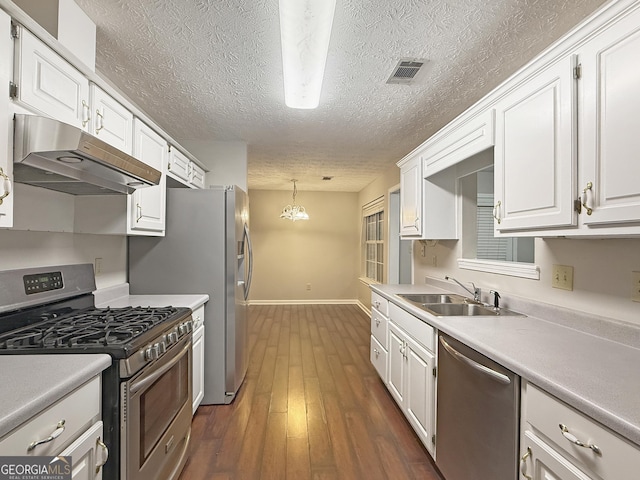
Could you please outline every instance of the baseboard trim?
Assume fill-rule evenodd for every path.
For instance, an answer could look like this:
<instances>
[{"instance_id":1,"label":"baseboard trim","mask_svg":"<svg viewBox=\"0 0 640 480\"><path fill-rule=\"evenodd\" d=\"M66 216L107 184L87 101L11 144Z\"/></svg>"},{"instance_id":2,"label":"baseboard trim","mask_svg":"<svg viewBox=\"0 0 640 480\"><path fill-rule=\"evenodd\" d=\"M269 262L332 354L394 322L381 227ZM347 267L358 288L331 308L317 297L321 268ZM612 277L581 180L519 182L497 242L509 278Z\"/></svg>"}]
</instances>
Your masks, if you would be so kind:
<instances>
[{"instance_id":1,"label":"baseboard trim","mask_svg":"<svg viewBox=\"0 0 640 480\"><path fill-rule=\"evenodd\" d=\"M361 303L356 299L316 299L312 300L250 300L249 303L251 305L301 305L324 304L330 305L331 304L353 304L357 305Z\"/></svg>"}]
</instances>

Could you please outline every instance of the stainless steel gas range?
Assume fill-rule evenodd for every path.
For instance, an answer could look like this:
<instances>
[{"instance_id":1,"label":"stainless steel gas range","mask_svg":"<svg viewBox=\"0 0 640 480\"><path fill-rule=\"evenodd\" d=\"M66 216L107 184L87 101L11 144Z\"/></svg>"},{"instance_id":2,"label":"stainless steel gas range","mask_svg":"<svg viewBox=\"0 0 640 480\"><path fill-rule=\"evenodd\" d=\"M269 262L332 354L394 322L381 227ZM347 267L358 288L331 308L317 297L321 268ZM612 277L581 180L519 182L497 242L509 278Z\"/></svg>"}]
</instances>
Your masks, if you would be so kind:
<instances>
[{"instance_id":1,"label":"stainless steel gas range","mask_svg":"<svg viewBox=\"0 0 640 480\"><path fill-rule=\"evenodd\" d=\"M95 308L92 292L95 288L92 264L82 264L7 271L0 272L0 354L106 353L112 356L114 362L102 375L102 412L105 429L105 442L109 448L109 458L104 467L103 478L128 480L149 479L174 479L178 477L187 459L191 425L192 320L190 308L156 307Z\"/></svg>"}]
</instances>

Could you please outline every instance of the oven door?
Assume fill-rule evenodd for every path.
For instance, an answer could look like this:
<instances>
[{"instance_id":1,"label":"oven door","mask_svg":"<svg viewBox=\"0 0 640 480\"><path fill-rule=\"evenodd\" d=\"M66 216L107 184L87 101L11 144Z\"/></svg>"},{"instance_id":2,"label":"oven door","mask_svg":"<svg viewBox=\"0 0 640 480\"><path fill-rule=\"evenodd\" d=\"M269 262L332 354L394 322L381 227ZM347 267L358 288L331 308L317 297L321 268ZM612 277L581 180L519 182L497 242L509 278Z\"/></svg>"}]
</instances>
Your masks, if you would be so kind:
<instances>
[{"instance_id":1,"label":"oven door","mask_svg":"<svg viewBox=\"0 0 640 480\"><path fill-rule=\"evenodd\" d=\"M121 408L121 471L123 480L173 479L178 477L187 459L191 426L192 368L192 343L190 335L180 340L156 362L131 379L123 382L121 392L122 397Z\"/></svg>"}]
</instances>

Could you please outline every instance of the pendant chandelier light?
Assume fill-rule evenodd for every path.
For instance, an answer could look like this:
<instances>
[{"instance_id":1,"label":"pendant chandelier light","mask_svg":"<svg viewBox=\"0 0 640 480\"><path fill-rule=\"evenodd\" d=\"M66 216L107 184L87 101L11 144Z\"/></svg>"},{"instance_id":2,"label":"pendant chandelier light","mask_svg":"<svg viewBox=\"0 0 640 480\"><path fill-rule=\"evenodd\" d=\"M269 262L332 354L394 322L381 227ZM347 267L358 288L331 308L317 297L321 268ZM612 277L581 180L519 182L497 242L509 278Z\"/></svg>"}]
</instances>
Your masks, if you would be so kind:
<instances>
[{"instance_id":1,"label":"pendant chandelier light","mask_svg":"<svg viewBox=\"0 0 640 480\"><path fill-rule=\"evenodd\" d=\"M293 190L293 203L284 207L280 216L280 218L288 219L293 221L302 220L308 220L309 216L306 212L304 207L300 205L296 205L295 201L297 193L296 179L291 179L294 185Z\"/></svg>"}]
</instances>

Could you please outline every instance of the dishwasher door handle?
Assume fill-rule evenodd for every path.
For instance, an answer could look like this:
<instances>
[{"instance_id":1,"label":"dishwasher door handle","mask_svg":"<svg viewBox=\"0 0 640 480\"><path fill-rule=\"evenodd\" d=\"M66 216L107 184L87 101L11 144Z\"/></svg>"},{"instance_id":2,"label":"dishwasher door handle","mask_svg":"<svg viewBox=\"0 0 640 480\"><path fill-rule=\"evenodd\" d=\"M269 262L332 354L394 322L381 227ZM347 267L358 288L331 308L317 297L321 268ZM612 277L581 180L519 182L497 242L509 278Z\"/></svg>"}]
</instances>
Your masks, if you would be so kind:
<instances>
[{"instance_id":1,"label":"dishwasher door handle","mask_svg":"<svg viewBox=\"0 0 640 480\"><path fill-rule=\"evenodd\" d=\"M488 376L494 380L505 385L509 385L511 381L509 377L477 362L469 358L456 350L446 342L446 341L441 334L439 337L440 342L447 352L451 354L455 359Z\"/></svg>"}]
</instances>

